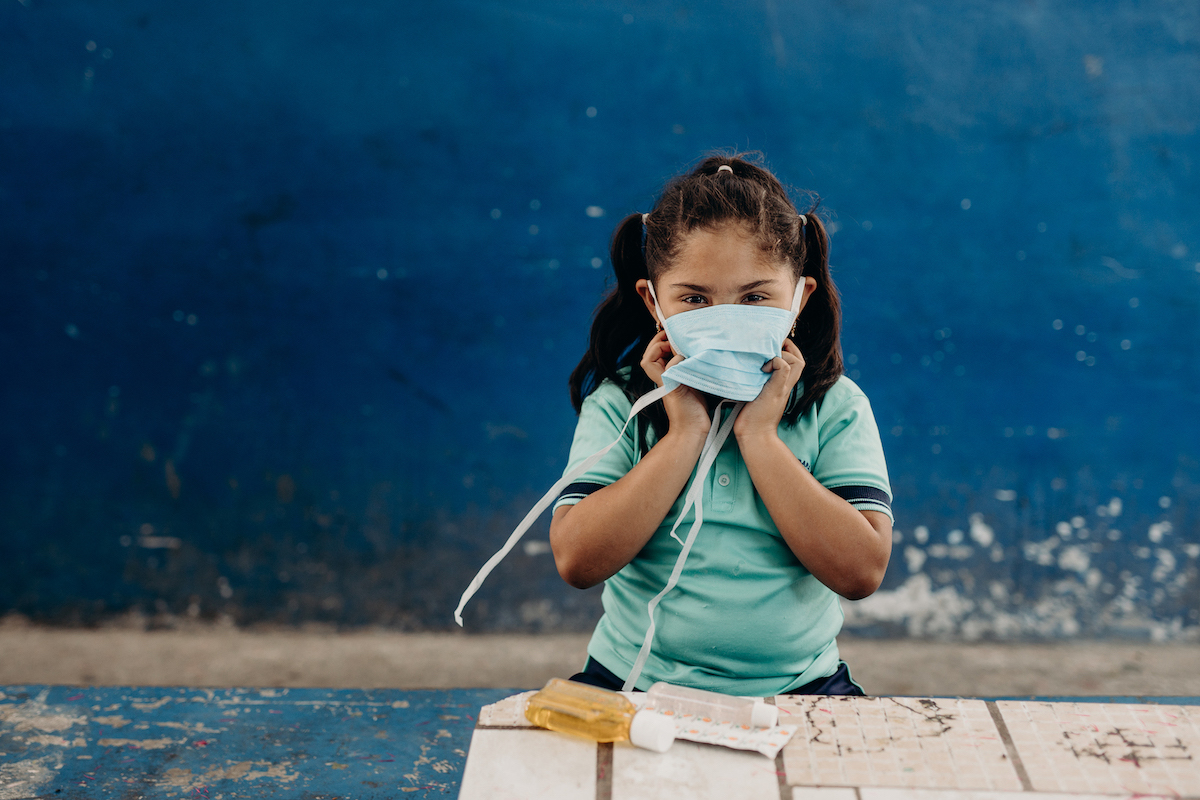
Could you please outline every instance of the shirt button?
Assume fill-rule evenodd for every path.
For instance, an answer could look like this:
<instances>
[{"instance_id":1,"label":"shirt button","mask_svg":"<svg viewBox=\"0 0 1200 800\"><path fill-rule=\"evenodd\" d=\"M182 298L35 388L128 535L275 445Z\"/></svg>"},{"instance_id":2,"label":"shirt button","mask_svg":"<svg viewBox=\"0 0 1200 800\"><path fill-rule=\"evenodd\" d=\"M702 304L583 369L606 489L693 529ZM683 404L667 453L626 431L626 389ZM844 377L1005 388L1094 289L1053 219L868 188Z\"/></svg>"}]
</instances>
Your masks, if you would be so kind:
<instances>
[{"instance_id":1,"label":"shirt button","mask_svg":"<svg viewBox=\"0 0 1200 800\"><path fill-rule=\"evenodd\" d=\"M717 480L718 484L724 487L729 485L731 480L729 474L721 474Z\"/></svg>"}]
</instances>

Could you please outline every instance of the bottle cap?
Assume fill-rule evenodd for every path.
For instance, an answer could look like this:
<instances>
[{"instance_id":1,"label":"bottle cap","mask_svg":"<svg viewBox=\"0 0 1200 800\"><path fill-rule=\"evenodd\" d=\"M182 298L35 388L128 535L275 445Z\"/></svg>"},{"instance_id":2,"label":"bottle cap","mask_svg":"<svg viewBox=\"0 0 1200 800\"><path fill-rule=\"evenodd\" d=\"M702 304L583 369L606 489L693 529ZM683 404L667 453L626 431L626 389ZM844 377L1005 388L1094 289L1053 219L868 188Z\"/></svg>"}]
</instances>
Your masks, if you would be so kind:
<instances>
[{"instance_id":1,"label":"bottle cap","mask_svg":"<svg viewBox=\"0 0 1200 800\"><path fill-rule=\"evenodd\" d=\"M768 704L764 702L760 699L756 699L752 709L751 720L751 725L755 727L764 728L768 728L773 727L778 724L779 710L777 706Z\"/></svg>"},{"instance_id":2,"label":"bottle cap","mask_svg":"<svg viewBox=\"0 0 1200 800\"><path fill-rule=\"evenodd\" d=\"M676 728L673 720L655 711L649 709L636 712L631 722L630 733L630 742L636 746L661 753L667 751L671 746L675 737Z\"/></svg>"}]
</instances>

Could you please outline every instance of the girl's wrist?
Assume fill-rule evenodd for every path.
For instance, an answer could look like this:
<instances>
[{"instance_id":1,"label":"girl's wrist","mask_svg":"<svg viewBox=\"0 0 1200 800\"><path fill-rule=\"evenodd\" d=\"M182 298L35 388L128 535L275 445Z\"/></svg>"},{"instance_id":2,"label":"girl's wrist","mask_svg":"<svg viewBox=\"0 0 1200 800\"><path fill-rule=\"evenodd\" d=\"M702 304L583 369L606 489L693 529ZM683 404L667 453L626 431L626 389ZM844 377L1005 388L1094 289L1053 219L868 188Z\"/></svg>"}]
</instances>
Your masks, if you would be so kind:
<instances>
[{"instance_id":1,"label":"girl's wrist","mask_svg":"<svg viewBox=\"0 0 1200 800\"><path fill-rule=\"evenodd\" d=\"M686 452L693 452L696 458L698 458L707 437L707 431L694 431L685 429L671 428L658 444L665 444L671 449L678 448Z\"/></svg>"},{"instance_id":2,"label":"girl's wrist","mask_svg":"<svg viewBox=\"0 0 1200 800\"><path fill-rule=\"evenodd\" d=\"M746 449L767 446L773 446L776 442L780 442L777 426L772 427L758 426L745 430L739 431L735 425L734 434L740 448L744 453Z\"/></svg>"}]
</instances>

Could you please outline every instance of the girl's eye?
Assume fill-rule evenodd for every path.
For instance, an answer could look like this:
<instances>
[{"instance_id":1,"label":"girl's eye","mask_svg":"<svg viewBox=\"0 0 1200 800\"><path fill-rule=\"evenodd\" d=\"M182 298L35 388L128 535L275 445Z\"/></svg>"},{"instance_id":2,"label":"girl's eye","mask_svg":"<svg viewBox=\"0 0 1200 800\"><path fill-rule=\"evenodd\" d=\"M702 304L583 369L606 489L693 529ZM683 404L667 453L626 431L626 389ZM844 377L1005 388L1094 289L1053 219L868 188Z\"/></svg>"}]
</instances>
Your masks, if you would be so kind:
<instances>
[{"instance_id":1,"label":"girl's eye","mask_svg":"<svg viewBox=\"0 0 1200 800\"><path fill-rule=\"evenodd\" d=\"M756 303L765 301L767 299L765 296L758 294L751 294L746 297L743 302L750 303Z\"/></svg>"},{"instance_id":2,"label":"girl's eye","mask_svg":"<svg viewBox=\"0 0 1200 800\"><path fill-rule=\"evenodd\" d=\"M693 295L682 298L682 302L689 304L702 304L707 302L706 298L702 296L698 295Z\"/></svg>"}]
</instances>

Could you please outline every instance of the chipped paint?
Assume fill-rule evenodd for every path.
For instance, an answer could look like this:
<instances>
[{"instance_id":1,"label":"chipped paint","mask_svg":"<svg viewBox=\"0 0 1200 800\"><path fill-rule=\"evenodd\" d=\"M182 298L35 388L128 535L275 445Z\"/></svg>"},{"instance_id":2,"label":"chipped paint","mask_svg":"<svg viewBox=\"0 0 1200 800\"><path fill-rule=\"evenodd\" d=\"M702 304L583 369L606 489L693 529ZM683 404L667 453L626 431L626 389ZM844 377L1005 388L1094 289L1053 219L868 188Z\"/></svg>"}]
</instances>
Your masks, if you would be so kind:
<instances>
[{"instance_id":1,"label":"chipped paint","mask_svg":"<svg viewBox=\"0 0 1200 800\"><path fill-rule=\"evenodd\" d=\"M80 736L70 740L60 736L44 735L37 735L23 738L26 744L36 744L60 747L85 747L87 743L85 738Z\"/></svg>"},{"instance_id":2,"label":"chipped paint","mask_svg":"<svg viewBox=\"0 0 1200 800\"><path fill-rule=\"evenodd\" d=\"M44 796L84 796L104 800L133 797L289 798L312 795L366 797L364 787L404 788L406 796L442 796L456 792L476 709L503 696L501 690L401 691L292 690L265 697L256 690L219 690L40 687L6 687L0 705L0 800ZM152 732L144 738L112 735L115 730ZM155 736L153 731L176 730L179 736Z\"/></svg>"},{"instance_id":3,"label":"chipped paint","mask_svg":"<svg viewBox=\"0 0 1200 800\"><path fill-rule=\"evenodd\" d=\"M95 724L118 729L130 724L131 720L125 718L120 716L100 716L91 718Z\"/></svg>"},{"instance_id":4,"label":"chipped paint","mask_svg":"<svg viewBox=\"0 0 1200 800\"><path fill-rule=\"evenodd\" d=\"M183 743L187 740L176 740L168 738L145 739L101 738L97 743L102 747L130 747L147 750L157 750Z\"/></svg>"},{"instance_id":5,"label":"chipped paint","mask_svg":"<svg viewBox=\"0 0 1200 800\"><path fill-rule=\"evenodd\" d=\"M265 779L277 780L283 783L291 783L299 777L299 773L291 769L292 763L287 761L276 764L264 761L242 761L228 763L225 767L213 766L200 775L194 775L192 770L184 768L174 768L167 770L159 781L159 785L191 790L224 782L254 781Z\"/></svg>"},{"instance_id":6,"label":"chipped paint","mask_svg":"<svg viewBox=\"0 0 1200 800\"><path fill-rule=\"evenodd\" d=\"M60 755L48 755L34 759L28 759L8 764L0 764L0 800L22 800L41 793L41 789L51 782L57 771L62 768L63 763Z\"/></svg>"}]
</instances>

